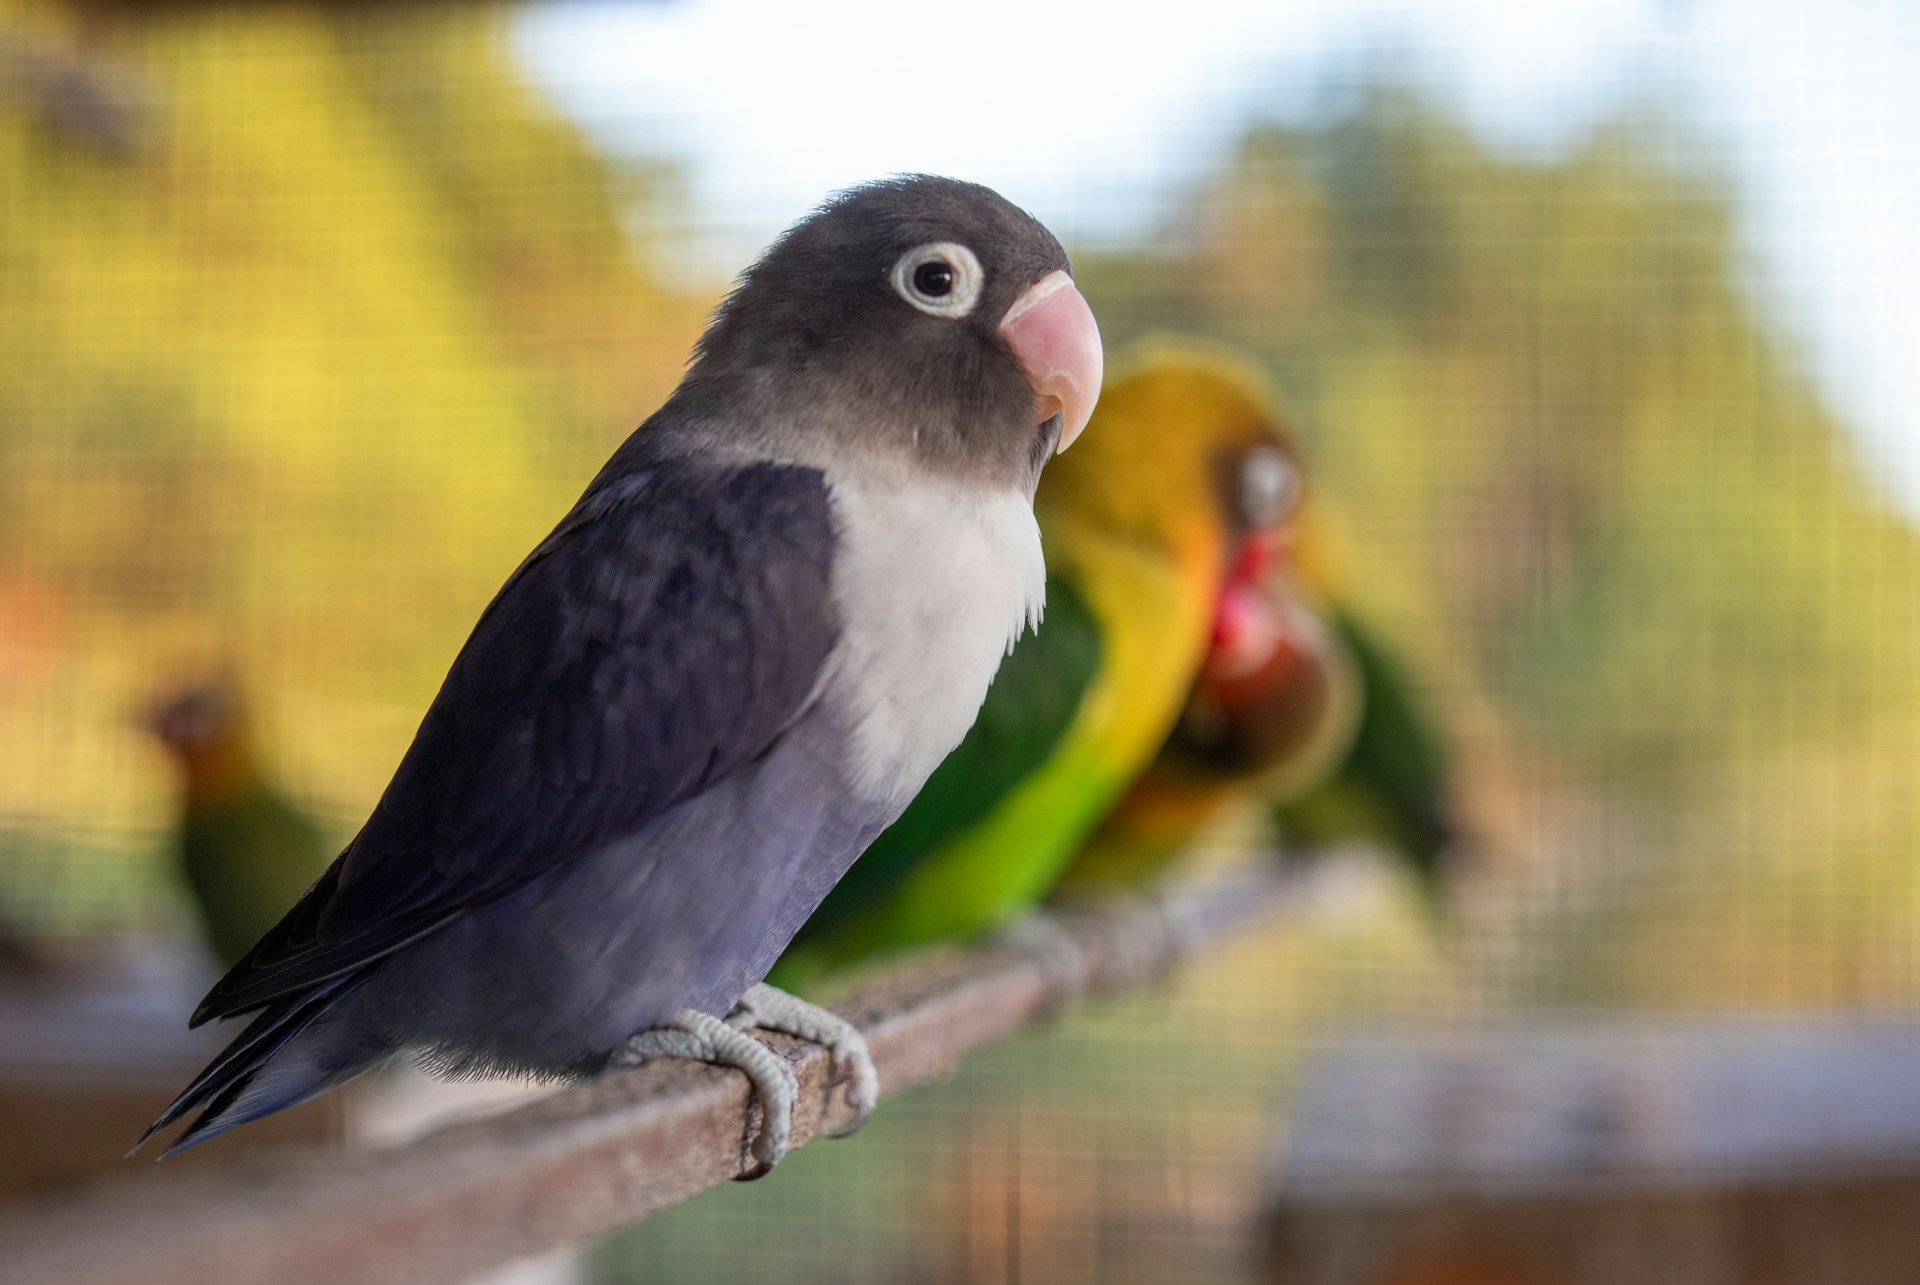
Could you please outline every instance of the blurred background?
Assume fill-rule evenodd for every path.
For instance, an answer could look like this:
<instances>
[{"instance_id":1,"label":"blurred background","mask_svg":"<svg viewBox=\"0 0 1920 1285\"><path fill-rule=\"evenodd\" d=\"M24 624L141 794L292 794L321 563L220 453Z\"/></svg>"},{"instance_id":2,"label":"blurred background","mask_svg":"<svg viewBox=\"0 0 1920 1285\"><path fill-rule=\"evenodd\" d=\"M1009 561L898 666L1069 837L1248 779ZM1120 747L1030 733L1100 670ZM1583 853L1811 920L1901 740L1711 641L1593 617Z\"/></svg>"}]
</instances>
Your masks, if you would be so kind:
<instances>
[{"instance_id":1,"label":"blurred background","mask_svg":"<svg viewBox=\"0 0 1920 1285\"><path fill-rule=\"evenodd\" d=\"M1211 956L1140 997L1078 1013L970 1060L952 1083L887 1103L859 1141L799 1152L768 1182L714 1191L599 1248L594 1281L1245 1281L1276 1270L1259 1229L1287 1180L1286 1142L1332 1049L1401 1049L1560 1022L1657 1034L1656 1045L1819 1020L1894 1031L1920 1001L1920 379L1920 7L1903 0L1587 0L1530 8L1462 0L1084 6L996 0L913 12L891 3L61 4L0 0L0 928L28 971L185 937L193 924L174 861L177 779L147 711L178 684L223 672L245 693L253 742L289 801L337 846L370 808L479 608L620 441L670 390L708 309L763 243L833 188L898 170L945 171L993 185L1062 235L1110 348L1166 331L1225 341L1258 357L1294 407L1347 600L1397 650L1451 749L1462 838L1447 913L1387 863L1347 865L1307 920ZM1325 1280L1583 1282L1478 1250ZM1267 841L1242 817L1206 837L1226 853Z\"/></svg>"}]
</instances>

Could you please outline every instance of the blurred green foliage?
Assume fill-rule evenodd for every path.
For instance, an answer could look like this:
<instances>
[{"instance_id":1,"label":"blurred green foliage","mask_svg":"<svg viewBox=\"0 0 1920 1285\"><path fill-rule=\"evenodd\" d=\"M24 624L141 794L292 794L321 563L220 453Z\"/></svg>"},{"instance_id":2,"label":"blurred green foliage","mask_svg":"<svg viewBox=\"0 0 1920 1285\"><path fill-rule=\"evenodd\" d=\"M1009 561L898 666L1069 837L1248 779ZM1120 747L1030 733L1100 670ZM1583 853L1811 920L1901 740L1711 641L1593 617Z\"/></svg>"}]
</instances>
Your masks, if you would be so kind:
<instances>
[{"instance_id":1,"label":"blurred green foliage","mask_svg":"<svg viewBox=\"0 0 1920 1285\"><path fill-rule=\"evenodd\" d=\"M1851 729L1914 698L1913 647L1915 538L1863 477L1844 431L1812 393L1788 342L1752 298L1728 193L1705 163L1640 122L1624 122L1550 163L1502 158L1409 90L1375 86L1314 126L1252 128L1224 170L1179 204L1160 241L1174 250L1105 257L1082 267L1116 337L1168 324L1210 331L1267 354L1308 408L1317 477L1344 517L1360 585L1464 685L1493 697L1526 743L1575 773L1643 789L1688 788L1739 758Z\"/></svg>"}]
</instances>

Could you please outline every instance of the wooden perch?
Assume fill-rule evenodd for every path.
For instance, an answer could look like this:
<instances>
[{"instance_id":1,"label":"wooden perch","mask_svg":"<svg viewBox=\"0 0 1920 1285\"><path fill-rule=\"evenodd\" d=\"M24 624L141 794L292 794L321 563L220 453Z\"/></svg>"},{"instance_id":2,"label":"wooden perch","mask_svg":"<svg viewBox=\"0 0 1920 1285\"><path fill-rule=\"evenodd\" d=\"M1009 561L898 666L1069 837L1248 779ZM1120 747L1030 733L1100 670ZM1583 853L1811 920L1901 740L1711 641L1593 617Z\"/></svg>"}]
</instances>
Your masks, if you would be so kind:
<instances>
[{"instance_id":1,"label":"wooden perch","mask_svg":"<svg viewBox=\"0 0 1920 1285\"><path fill-rule=\"evenodd\" d=\"M174 1282L219 1283L452 1282L541 1251L593 1241L745 1172L751 1096L740 1073L698 1063L669 1061L572 1086L493 1118L451 1125L402 1146L355 1152L297 1149L265 1153L209 1174L142 1173L0 1224L0 1282ZM1196 886L1146 908L1063 914L1054 920L1081 952L1078 978L1061 965L1070 951L1011 945L919 961L837 1001L833 1007L862 1026L886 1096L949 1075L959 1059L1086 994L1110 993L1160 976L1185 954L1308 902L1314 878L1274 862L1257 875ZM775 1036L766 1037L792 1064L801 1089L793 1123L795 1147L832 1128L844 1114L824 1049Z\"/></svg>"}]
</instances>

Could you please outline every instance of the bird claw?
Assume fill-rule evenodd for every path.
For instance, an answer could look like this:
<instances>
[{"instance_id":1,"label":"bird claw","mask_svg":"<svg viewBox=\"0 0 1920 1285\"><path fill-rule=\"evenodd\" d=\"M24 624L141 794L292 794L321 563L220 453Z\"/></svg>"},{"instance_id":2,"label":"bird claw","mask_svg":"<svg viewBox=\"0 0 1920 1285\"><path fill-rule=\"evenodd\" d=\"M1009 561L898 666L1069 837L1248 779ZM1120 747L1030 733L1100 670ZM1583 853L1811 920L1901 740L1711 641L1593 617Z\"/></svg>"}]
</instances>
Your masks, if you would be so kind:
<instances>
[{"instance_id":1,"label":"bird claw","mask_svg":"<svg viewBox=\"0 0 1920 1285\"><path fill-rule=\"evenodd\" d=\"M789 1065L769 1048L728 1023L698 1010L686 1009L676 1014L667 1027L643 1032L631 1038L612 1058L615 1065L634 1067L665 1056L689 1058L737 1068L749 1077L761 1108L762 1122L750 1148L755 1164L737 1177L748 1182L769 1173L789 1149L793 1107L798 1095L797 1083Z\"/></svg>"},{"instance_id":2,"label":"bird claw","mask_svg":"<svg viewBox=\"0 0 1920 1285\"><path fill-rule=\"evenodd\" d=\"M728 1015L727 1024L737 1029L751 1026L778 1031L822 1045L831 1052L834 1083L846 1083L845 1098L853 1113L852 1121L826 1136L838 1139L850 1136L865 1125L878 1103L878 1077L863 1035L853 1024L826 1009L800 999L773 986L762 983L751 987Z\"/></svg>"}]
</instances>

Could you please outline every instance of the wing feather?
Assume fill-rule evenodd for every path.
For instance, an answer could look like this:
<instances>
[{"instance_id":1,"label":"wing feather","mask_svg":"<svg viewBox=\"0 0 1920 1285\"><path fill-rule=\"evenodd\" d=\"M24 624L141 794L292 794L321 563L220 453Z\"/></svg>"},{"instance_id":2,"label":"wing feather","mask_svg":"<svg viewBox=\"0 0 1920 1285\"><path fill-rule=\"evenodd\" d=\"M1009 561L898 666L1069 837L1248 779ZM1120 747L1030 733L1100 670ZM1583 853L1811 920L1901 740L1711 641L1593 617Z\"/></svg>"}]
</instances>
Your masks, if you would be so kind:
<instances>
[{"instance_id":1,"label":"wing feather","mask_svg":"<svg viewBox=\"0 0 1920 1285\"><path fill-rule=\"evenodd\" d=\"M763 754L804 708L839 634L829 588L835 536L827 479L817 470L769 463L722 469L668 460L600 480L503 586L464 645L393 778L362 830L309 893L206 997L193 1021L239 1014L358 968L633 831Z\"/></svg>"}]
</instances>

